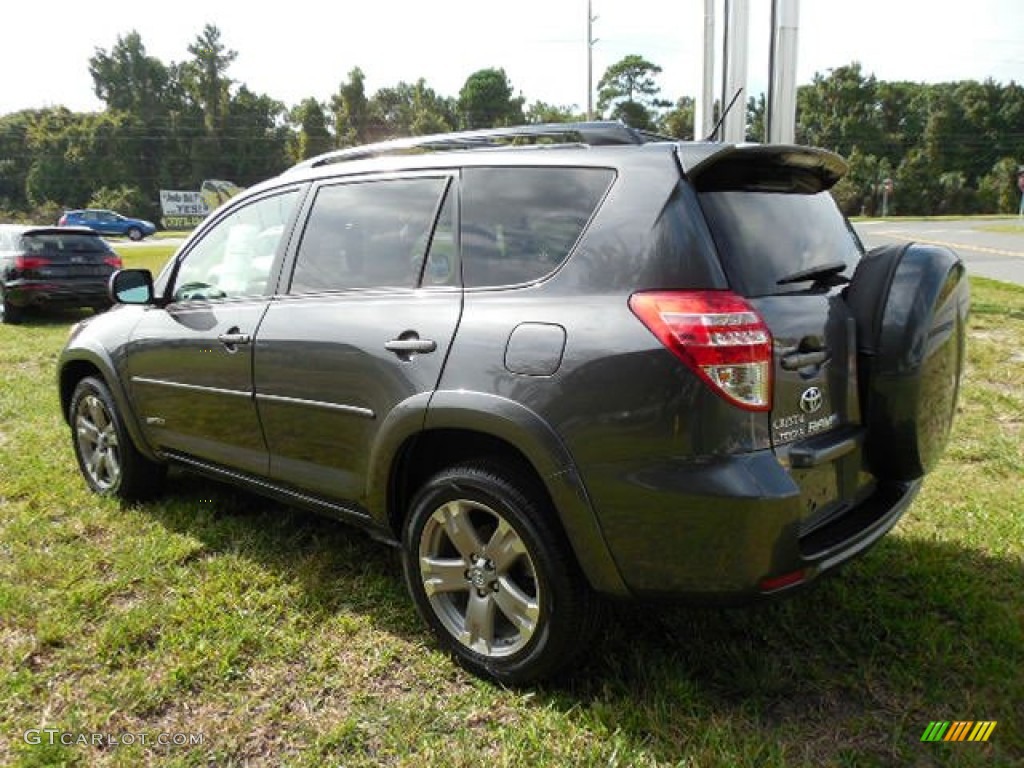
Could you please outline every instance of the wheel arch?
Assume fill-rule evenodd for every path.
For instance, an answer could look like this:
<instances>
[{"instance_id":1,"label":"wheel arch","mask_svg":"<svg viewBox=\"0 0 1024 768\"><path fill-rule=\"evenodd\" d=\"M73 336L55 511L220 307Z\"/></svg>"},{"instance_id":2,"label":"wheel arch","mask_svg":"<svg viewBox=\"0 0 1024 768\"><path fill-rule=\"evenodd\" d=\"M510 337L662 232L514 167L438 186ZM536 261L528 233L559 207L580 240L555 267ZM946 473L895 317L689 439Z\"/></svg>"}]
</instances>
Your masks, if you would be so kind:
<instances>
[{"instance_id":1,"label":"wheel arch","mask_svg":"<svg viewBox=\"0 0 1024 768\"><path fill-rule=\"evenodd\" d=\"M583 482L569 453L559 437L539 415L519 403L492 395L454 391L444 391L416 397L418 404L407 402L388 417L372 452L367 492L368 506L398 541L412 495L425 481L445 467L489 457L507 461L537 481L537 488L546 495L579 565L593 589L607 594L624 595L629 593L612 558Z\"/></svg>"},{"instance_id":2,"label":"wheel arch","mask_svg":"<svg viewBox=\"0 0 1024 768\"><path fill-rule=\"evenodd\" d=\"M100 378L113 396L122 420L138 451L151 461L161 461L144 438L129 399L110 359L105 353L85 347L79 347L65 351L61 358L58 368L58 385L62 415L65 421L69 423L69 409L74 390L80 381L90 376Z\"/></svg>"}]
</instances>

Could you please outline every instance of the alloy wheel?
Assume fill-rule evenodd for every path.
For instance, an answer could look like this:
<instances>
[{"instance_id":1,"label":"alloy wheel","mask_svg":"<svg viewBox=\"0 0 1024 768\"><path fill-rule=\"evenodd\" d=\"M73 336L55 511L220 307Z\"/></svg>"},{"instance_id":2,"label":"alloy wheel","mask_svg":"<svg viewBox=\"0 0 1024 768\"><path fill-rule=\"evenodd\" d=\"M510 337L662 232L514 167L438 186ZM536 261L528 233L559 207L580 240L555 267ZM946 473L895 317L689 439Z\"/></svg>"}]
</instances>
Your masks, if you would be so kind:
<instances>
[{"instance_id":1,"label":"alloy wheel","mask_svg":"<svg viewBox=\"0 0 1024 768\"><path fill-rule=\"evenodd\" d=\"M491 658L509 657L527 646L538 627L542 596L533 560L521 536L497 511L477 501L458 499L443 504L434 511L423 527L418 552L419 575L430 607L452 637L468 649Z\"/></svg>"},{"instance_id":2,"label":"alloy wheel","mask_svg":"<svg viewBox=\"0 0 1024 768\"><path fill-rule=\"evenodd\" d=\"M115 488L120 480L122 471L119 441L114 421L110 413L101 399L95 394L90 393L79 400L74 416L74 425L76 445L83 468L98 491L105 492Z\"/></svg>"}]
</instances>

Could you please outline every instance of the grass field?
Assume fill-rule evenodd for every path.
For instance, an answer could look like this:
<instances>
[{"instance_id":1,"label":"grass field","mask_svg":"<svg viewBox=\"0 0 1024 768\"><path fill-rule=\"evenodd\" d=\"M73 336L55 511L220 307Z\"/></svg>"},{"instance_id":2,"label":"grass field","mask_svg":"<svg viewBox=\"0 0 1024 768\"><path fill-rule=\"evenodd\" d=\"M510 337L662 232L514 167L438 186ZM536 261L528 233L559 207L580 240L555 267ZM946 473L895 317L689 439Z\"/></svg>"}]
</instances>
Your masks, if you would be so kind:
<instances>
[{"instance_id":1,"label":"grass field","mask_svg":"<svg viewBox=\"0 0 1024 768\"><path fill-rule=\"evenodd\" d=\"M67 428L58 412L53 367L70 323L87 313L33 318L21 327L0 326L0 764L18 766L258 765L341 766L1010 766L1024 763L1024 289L975 279L967 377L951 447L903 522L869 554L794 600L750 609L619 606L606 634L574 678L526 690L507 690L469 677L437 650L403 591L396 555L355 531L197 478L176 474L162 500L131 509L89 494L77 474ZM921 743L921 734L932 720L997 720L988 743ZM168 254L130 250L128 264L161 262Z\"/></svg>"}]
</instances>

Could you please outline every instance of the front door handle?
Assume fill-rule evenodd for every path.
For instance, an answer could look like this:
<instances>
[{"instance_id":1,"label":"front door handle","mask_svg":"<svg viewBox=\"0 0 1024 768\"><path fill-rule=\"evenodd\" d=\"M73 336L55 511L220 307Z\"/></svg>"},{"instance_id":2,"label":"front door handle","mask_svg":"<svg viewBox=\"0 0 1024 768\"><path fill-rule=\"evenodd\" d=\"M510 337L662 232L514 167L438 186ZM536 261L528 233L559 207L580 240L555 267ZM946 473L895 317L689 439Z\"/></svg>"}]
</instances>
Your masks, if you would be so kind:
<instances>
[{"instance_id":1,"label":"front door handle","mask_svg":"<svg viewBox=\"0 0 1024 768\"><path fill-rule=\"evenodd\" d=\"M237 345L250 344L252 339L251 334L241 333L239 327L233 327L225 333L219 334L217 338L219 342L223 344L228 352L235 352Z\"/></svg>"},{"instance_id":2,"label":"front door handle","mask_svg":"<svg viewBox=\"0 0 1024 768\"><path fill-rule=\"evenodd\" d=\"M391 340L385 343L385 348L400 355L407 355L419 353L430 353L436 351L437 345L434 340L415 338L399 338Z\"/></svg>"}]
</instances>

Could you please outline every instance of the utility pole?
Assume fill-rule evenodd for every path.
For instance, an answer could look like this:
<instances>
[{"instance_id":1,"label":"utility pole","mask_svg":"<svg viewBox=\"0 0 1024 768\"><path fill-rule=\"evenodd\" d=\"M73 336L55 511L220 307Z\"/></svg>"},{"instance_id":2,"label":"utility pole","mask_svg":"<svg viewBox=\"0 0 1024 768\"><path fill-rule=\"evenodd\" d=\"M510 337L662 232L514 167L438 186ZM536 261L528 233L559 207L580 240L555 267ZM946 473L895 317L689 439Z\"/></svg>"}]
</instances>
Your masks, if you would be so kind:
<instances>
[{"instance_id":1,"label":"utility pole","mask_svg":"<svg viewBox=\"0 0 1024 768\"><path fill-rule=\"evenodd\" d=\"M587 120L594 120L593 99L593 46L599 41L593 38L593 23L598 17L592 14L592 0L587 0Z\"/></svg>"}]
</instances>

